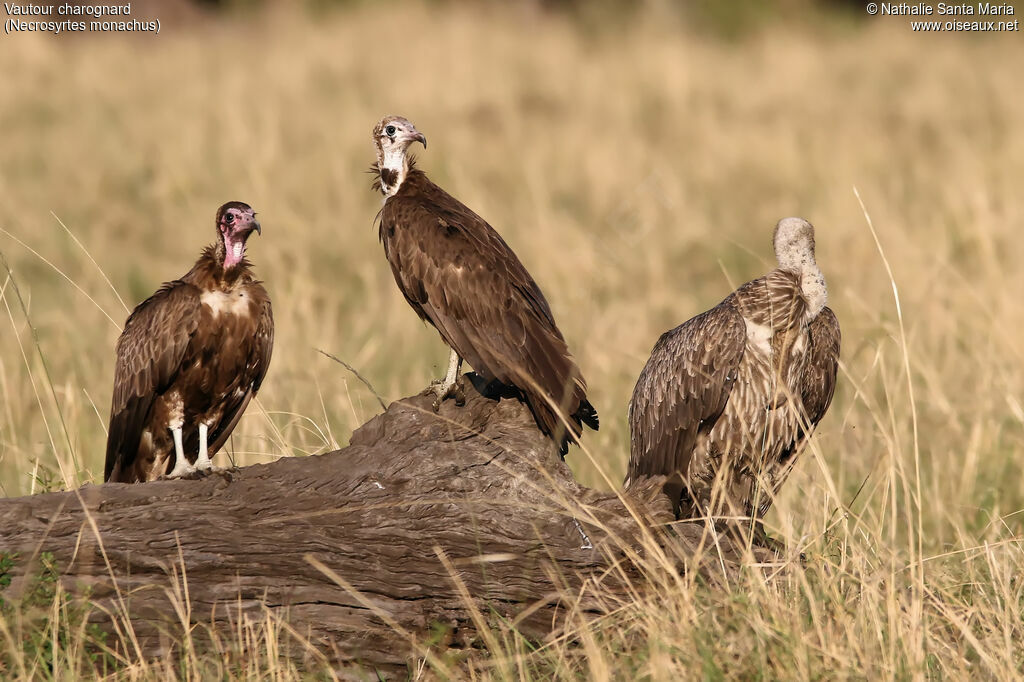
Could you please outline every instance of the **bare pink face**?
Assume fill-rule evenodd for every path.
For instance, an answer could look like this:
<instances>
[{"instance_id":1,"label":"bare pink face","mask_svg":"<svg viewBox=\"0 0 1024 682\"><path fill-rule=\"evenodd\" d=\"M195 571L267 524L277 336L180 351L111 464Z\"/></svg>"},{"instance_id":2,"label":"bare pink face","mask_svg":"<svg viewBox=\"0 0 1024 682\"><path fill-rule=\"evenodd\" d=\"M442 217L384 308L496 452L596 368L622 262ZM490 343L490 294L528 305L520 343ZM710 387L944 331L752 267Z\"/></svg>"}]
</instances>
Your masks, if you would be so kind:
<instances>
[{"instance_id":1,"label":"bare pink face","mask_svg":"<svg viewBox=\"0 0 1024 682\"><path fill-rule=\"evenodd\" d=\"M238 264L244 258L246 241L253 230L261 235L261 227L252 208L244 202L227 202L217 212L217 226L224 244L225 253L224 268L228 269Z\"/></svg>"}]
</instances>

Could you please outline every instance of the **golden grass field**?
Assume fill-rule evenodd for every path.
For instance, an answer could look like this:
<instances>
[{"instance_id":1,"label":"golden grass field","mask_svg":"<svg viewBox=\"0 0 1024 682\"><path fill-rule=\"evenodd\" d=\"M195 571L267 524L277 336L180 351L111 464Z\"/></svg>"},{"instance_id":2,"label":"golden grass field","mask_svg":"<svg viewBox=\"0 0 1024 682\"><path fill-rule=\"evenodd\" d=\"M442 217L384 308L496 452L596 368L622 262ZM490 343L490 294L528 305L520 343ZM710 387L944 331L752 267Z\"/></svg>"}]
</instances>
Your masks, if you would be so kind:
<instances>
[{"instance_id":1,"label":"golden grass field","mask_svg":"<svg viewBox=\"0 0 1024 682\"><path fill-rule=\"evenodd\" d=\"M628 456L627 402L657 335L718 302L736 286L773 268L770 239L777 218L800 214L817 226L818 255L844 335L839 385L831 411L767 520L771 531L806 552L807 562L770 586L753 579L719 592L668 579L608 620L581 626L577 644L486 649L458 670L482 678L675 679L1016 678L1024 674L1024 551L1020 539L1024 510L1024 304L1024 200L1024 96L1020 88L1024 49L1018 35L914 35L903 22L787 27L780 22L728 42L669 21L640 19L619 30L582 30L569 20L536 12L399 5L390 15L371 5L311 19L276 14L193 26L144 38L0 37L0 249L13 276L0 266L0 491L7 497L101 481L116 339L128 311L164 281L182 275L214 236L213 213L227 199L251 202L265 227L248 252L274 301L276 344L267 381L218 461L243 465L334 450L379 409L372 394L346 370L316 352L320 348L354 365L387 400L415 393L443 372L448 352L435 332L418 321L395 287L373 224L381 198L370 191L371 128L385 112L407 115L430 140L420 166L500 231L541 285L590 385L603 427L568 457L582 483L607 489L621 482ZM47 662L26 651L16 622L0 620L0 660L15 661L10 676L47 678L74 670L74 645ZM270 648L262 658L220 677L292 679L300 674ZM123 679L161 678L167 670L128 660ZM195 679L203 668L186 660L175 671Z\"/></svg>"}]
</instances>

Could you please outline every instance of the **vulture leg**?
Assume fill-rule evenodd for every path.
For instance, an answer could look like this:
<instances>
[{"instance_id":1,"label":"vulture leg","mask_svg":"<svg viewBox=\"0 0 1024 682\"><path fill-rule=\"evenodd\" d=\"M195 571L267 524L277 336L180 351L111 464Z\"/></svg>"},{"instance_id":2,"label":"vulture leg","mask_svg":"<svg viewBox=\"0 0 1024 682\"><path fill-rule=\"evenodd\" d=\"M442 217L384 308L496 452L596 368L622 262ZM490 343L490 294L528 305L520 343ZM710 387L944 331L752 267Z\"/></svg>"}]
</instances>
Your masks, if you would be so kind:
<instances>
[{"instance_id":1,"label":"vulture leg","mask_svg":"<svg viewBox=\"0 0 1024 682\"><path fill-rule=\"evenodd\" d=\"M435 412L439 410L442 402L449 397L454 397L457 405L462 406L465 402L465 397L460 383L458 382L462 359L454 349L451 349L448 370L445 379L432 382L431 387L436 396L433 406Z\"/></svg>"},{"instance_id":2,"label":"vulture leg","mask_svg":"<svg viewBox=\"0 0 1024 682\"><path fill-rule=\"evenodd\" d=\"M183 447L182 425L171 426L175 447L175 463L173 468L168 475L169 478L175 478L184 476L195 471L195 469L188 461L184 454Z\"/></svg>"},{"instance_id":3,"label":"vulture leg","mask_svg":"<svg viewBox=\"0 0 1024 682\"><path fill-rule=\"evenodd\" d=\"M580 547L581 550L593 549L593 545L589 537L584 530L578 520L574 516L573 521L582 539L583 543Z\"/></svg>"},{"instance_id":4,"label":"vulture leg","mask_svg":"<svg viewBox=\"0 0 1024 682\"><path fill-rule=\"evenodd\" d=\"M752 529L752 535L751 539L753 544L767 549L780 556L786 555L787 547L785 543L769 536L760 520L757 520ZM801 551L800 556L801 562L805 559L804 555Z\"/></svg>"},{"instance_id":5,"label":"vulture leg","mask_svg":"<svg viewBox=\"0 0 1024 682\"><path fill-rule=\"evenodd\" d=\"M199 428L199 450L197 459L195 463L196 469L205 471L213 468L212 462L209 456L208 447L208 426L204 423L200 423Z\"/></svg>"}]
</instances>

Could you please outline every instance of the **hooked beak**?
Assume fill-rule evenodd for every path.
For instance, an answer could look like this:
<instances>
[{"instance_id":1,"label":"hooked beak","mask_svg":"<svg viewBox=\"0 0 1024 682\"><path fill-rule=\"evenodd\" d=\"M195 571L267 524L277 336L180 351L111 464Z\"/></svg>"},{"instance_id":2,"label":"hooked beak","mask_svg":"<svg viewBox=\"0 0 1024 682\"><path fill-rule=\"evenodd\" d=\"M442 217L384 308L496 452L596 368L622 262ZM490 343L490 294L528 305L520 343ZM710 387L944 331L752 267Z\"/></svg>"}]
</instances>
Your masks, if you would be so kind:
<instances>
[{"instance_id":1,"label":"hooked beak","mask_svg":"<svg viewBox=\"0 0 1024 682\"><path fill-rule=\"evenodd\" d=\"M255 231L259 234L262 234L260 222L256 219L256 215L257 214L253 213L248 216L248 224L244 227L248 228L248 232Z\"/></svg>"},{"instance_id":2,"label":"hooked beak","mask_svg":"<svg viewBox=\"0 0 1024 682\"><path fill-rule=\"evenodd\" d=\"M402 140L406 142L406 145L410 144L415 141L419 141L426 149L427 144L425 136L414 128L410 131L403 134Z\"/></svg>"}]
</instances>

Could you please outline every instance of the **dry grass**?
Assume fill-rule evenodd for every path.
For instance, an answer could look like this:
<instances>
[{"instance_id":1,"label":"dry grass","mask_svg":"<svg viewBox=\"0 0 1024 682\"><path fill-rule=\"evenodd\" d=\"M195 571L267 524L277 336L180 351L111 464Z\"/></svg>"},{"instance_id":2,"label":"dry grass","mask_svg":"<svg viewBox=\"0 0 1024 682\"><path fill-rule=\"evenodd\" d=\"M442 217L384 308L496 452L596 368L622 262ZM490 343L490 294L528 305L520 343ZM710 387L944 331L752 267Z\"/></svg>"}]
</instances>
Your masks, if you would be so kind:
<instances>
[{"instance_id":1,"label":"dry grass","mask_svg":"<svg viewBox=\"0 0 1024 682\"><path fill-rule=\"evenodd\" d=\"M368 389L313 349L322 348L355 365L388 399L414 393L443 372L447 349L412 314L393 284L372 224L380 199L369 192L370 129L382 113L404 113L430 138L421 166L501 231L544 289L592 388L603 429L569 457L581 481L602 487L621 479L627 458L626 405L636 376L657 336L771 267L769 239L778 217L802 214L818 227L818 253L844 333L842 377L833 408L768 521L807 552L809 561L782 584L747 583L716 593L670 579L605 622L582 625L579 646L557 643L538 651L506 639L473 669L483 676L562 676L592 679L973 677L1008 679L1024 674L1020 529L1024 502L1020 458L1024 436L1023 269L1018 235L1024 227L1024 98L1019 89L1022 45L1015 37L915 36L901 23L813 32L776 27L740 42L722 43L656 21L608 34L582 35L565 22L532 14L402 9L389 19L368 8L311 22L288 17L170 31L155 39L7 37L1 41L0 247L14 278L0 267L0 494L11 496L101 479L115 340L129 307L187 268L213 235L212 212L226 199L252 202L266 228L250 252L275 301L276 349L268 380L231 441L229 455L240 465L334 449L379 408ZM266 661L217 672L233 678L296 675L274 654L275 624L238 636L268 642ZM0 650L18 650L17 628L0 620ZM127 677L161 677L168 671L133 663ZM25 654L18 676L43 675Z\"/></svg>"}]
</instances>

